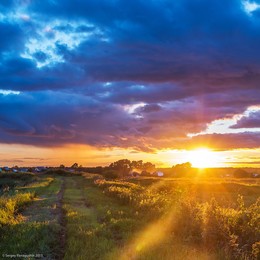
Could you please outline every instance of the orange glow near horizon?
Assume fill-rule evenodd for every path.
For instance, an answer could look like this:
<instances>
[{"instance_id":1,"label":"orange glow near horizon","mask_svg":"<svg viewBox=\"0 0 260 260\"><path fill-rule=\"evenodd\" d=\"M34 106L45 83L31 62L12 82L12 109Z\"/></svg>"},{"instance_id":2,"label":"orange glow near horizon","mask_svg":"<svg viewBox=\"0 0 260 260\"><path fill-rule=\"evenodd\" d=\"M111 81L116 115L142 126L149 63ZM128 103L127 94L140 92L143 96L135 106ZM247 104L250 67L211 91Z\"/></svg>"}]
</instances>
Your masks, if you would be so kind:
<instances>
[{"instance_id":1,"label":"orange glow near horizon","mask_svg":"<svg viewBox=\"0 0 260 260\"><path fill-rule=\"evenodd\" d=\"M210 167L260 167L260 149L241 149L225 151L215 151L208 148L199 148L192 150L159 150L155 153L148 153L131 149L115 148L100 148L83 145L69 145L61 147L38 147L25 145L7 144L0 144L0 166L9 166L11 167L16 165L21 166L58 166L62 164L69 166L76 162L81 165L86 166L105 166L120 159L139 160L148 161L154 163L159 168L165 168L189 161L195 167L201 168Z\"/></svg>"}]
</instances>

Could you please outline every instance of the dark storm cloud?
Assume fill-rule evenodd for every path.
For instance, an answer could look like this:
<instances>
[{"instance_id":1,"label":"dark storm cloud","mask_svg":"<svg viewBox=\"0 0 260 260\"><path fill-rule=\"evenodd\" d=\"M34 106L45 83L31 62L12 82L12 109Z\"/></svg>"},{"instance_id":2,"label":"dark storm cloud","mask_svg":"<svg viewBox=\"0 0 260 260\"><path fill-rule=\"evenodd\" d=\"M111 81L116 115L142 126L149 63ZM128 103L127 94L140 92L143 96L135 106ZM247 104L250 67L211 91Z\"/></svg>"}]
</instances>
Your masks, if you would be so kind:
<instances>
[{"instance_id":1,"label":"dark storm cloud","mask_svg":"<svg viewBox=\"0 0 260 260\"><path fill-rule=\"evenodd\" d=\"M99 2L91 1L76 1L76 3L68 1L58 2L45 1L40 3L40 10L45 10L50 15L55 18L85 19L103 28L108 34L109 42L96 44L86 41L73 53L71 62L82 65L87 72L97 80L112 81L124 80L149 81L182 81L186 83L194 80L212 85L218 82L216 88L220 84L238 82L237 78L247 81L253 75L259 78L259 53L255 51L259 43L259 22L256 18L253 22L243 9L241 1L233 0L224 4L217 1L186 1L181 2L159 1L136 1L125 3L125 1L103 1ZM31 5L31 10L38 13L39 5Z\"/></svg>"},{"instance_id":2,"label":"dark storm cloud","mask_svg":"<svg viewBox=\"0 0 260 260\"><path fill-rule=\"evenodd\" d=\"M248 116L244 116L239 120L238 121L232 128L260 128L260 111L256 111L258 112L251 112Z\"/></svg>"},{"instance_id":3,"label":"dark storm cloud","mask_svg":"<svg viewBox=\"0 0 260 260\"><path fill-rule=\"evenodd\" d=\"M66 143L87 143L94 144L99 140L102 144L102 140L112 134L115 129L120 129L121 125L125 119L125 115L121 115L121 111L118 111L116 108L103 106L87 98L83 98L79 96L65 95L49 92L47 93L38 93L34 95L25 94L17 95L0 96L1 101L0 104L1 113L0 122L1 142L14 143L28 143L46 146L59 145ZM119 123L114 117L115 113L120 121Z\"/></svg>"},{"instance_id":4,"label":"dark storm cloud","mask_svg":"<svg viewBox=\"0 0 260 260\"><path fill-rule=\"evenodd\" d=\"M9 143L21 143L45 146L81 143L104 147L118 146L151 152L158 148L187 147L191 144L212 138L216 147L227 147L225 140L231 140L237 143L229 147L250 147L257 146L259 137L257 133L226 135L215 135L187 138L187 134L204 131L211 121L243 113L248 107L260 104L259 84L260 80L260 18L257 10L248 14L243 6L244 1L232 0L224 2L216 0L150 1L141 0L131 1L109 0L70 1L66 0L46 1L2 1L0 5L0 90L21 90L21 95L0 95L0 142ZM259 113L241 119L234 128L255 127L259 125Z\"/></svg>"}]
</instances>

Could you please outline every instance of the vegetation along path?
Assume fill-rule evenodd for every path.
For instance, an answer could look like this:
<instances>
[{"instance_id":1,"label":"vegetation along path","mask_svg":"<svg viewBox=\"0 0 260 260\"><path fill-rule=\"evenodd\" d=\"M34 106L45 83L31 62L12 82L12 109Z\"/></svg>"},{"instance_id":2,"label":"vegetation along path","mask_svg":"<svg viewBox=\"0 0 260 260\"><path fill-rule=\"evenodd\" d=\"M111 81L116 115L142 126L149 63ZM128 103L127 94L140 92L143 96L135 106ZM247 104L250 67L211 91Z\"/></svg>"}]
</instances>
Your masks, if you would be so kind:
<instances>
[{"instance_id":1,"label":"vegetation along path","mask_svg":"<svg viewBox=\"0 0 260 260\"><path fill-rule=\"evenodd\" d=\"M259 199L259 183L249 184L245 182L223 183L219 180L214 183L202 181L189 181L185 179L161 180L154 178L146 178L123 180L106 180L99 175L84 173L80 174L61 171L54 171L38 176L31 174L0 176L0 188L10 186L10 190L6 188L0 195L0 259L5 258L9 255L27 255L27 259L52 259L112 260L116 259L129 260L151 260L207 259L211 260L234 259L259 259L259 218L260 214ZM22 256L15 259L26 259Z\"/></svg>"},{"instance_id":2,"label":"vegetation along path","mask_svg":"<svg viewBox=\"0 0 260 260\"><path fill-rule=\"evenodd\" d=\"M4 206L10 205L16 201L13 212L13 220L0 225L1 232L0 237L0 255L4 258L15 254L19 260L19 258L24 259L29 258L60 259L62 258L63 246L56 241L62 241L59 237L62 231L61 219L62 219L61 207L62 191L62 178L55 176L39 176L36 180L25 186L17 186L15 190L4 196L0 197L0 201L4 199L8 201ZM21 197L29 194L31 199L21 205ZM3 212L0 211L0 223L3 219ZM10 218L10 209L8 214Z\"/></svg>"}]
</instances>

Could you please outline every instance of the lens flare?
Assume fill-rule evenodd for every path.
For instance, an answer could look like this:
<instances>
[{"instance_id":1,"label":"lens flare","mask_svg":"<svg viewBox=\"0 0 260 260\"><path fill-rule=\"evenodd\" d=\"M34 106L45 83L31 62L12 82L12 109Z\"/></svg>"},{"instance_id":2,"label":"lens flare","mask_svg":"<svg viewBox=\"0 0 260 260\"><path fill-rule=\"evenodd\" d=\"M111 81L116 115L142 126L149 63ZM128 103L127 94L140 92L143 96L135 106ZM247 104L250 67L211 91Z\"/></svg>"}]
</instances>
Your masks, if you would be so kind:
<instances>
[{"instance_id":1,"label":"lens flare","mask_svg":"<svg viewBox=\"0 0 260 260\"><path fill-rule=\"evenodd\" d=\"M216 167L221 163L221 159L217 152L214 152L209 149L205 148L202 148L198 149L190 151L187 152L187 155L185 155L185 160L191 163L193 167L199 168L203 168Z\"/></svg>"}]
</instances>

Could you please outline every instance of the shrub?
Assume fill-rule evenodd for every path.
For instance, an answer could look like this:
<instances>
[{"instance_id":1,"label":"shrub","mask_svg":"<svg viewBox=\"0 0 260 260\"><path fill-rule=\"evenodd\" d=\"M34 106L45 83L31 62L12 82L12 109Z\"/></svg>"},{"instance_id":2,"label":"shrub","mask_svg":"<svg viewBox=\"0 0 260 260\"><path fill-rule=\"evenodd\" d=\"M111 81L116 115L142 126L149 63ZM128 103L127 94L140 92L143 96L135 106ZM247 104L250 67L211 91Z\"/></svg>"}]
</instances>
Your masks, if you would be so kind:
<instances>
[{"instance_id":1,"label":"shrub","mask_svg":"<svg viewBox=\"0 0 260 260\"><path fill-rule=\"evenodd\" d=\"M107 179L115 179L119 178L119 175L117 171L113 170L108 170L104 172L104 177Z\"/></svg>"},{"instance_id":2,"label":"shrub","mask_svg":"<svg viewBox=\"0 0 260 260\"><path fill-rule=\"evenodd\" d=\"M45 173L51 175L66 176L73 176L76 174L62 169L52 169L50 170L49 170Z\"/></svg>"}]
</instances>

